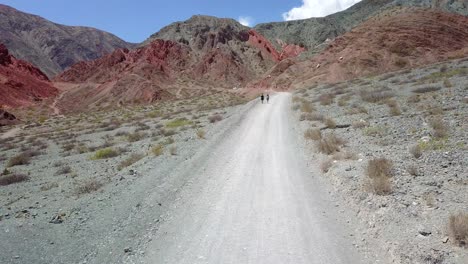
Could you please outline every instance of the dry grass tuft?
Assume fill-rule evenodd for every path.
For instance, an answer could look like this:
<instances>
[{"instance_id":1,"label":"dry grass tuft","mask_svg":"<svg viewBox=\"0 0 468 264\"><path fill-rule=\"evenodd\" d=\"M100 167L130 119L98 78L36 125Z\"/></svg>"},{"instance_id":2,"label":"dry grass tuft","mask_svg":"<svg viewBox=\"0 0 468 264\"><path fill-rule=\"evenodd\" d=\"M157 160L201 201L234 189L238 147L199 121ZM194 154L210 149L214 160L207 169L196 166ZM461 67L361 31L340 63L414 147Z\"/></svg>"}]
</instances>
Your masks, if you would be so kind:
<instances>
[{"instance_id":1,"label":"dry grass tuft","mask_svg":"<svg viewBox=\"0 0 468 264\"><path fill-rule=\"evenodd\" d=\"M59 168L57 172L56 171L56 175L61 175L68 174L72 172L72 170L70 166L64 166L60 168Z\"/></svg>"},{"instance_id":2,"label":"dry grass tuft","mask_svg":"<svg viewBox=\"0 0 468 264\"><path fill-rule=\"evenodd\" d=\"M367 174L371 181L371 187L374 193L380 195L384 195L388 194L392 192L392 188L391 184L390 179L392 175L391 172L393 167L393 163L389 160L385 158L377 158L368 161Z\"/></svg>"},{"instance_id":3,"label":"dry grass tuft","mask_svg":"<svg viewBox=\"0 0 468 264\"><path fill-rule=\"evenodd\" d=\"M198 129L196 133L198 138L201 139L205 139L206 133L203 129Z\"/></svg>"},{"instance_id":4,"label":"dry grass tuft","mask_svg":"<svg viewBox=\"0 0 468 264\"><path fill-rule=\"evenodd\" d=\"M331 155L332 154L340 151L340 146L341 146L345 143L344 141L333 134L329 134L325 136L323 136L321 140L317 142L317 147L319 151L319 152L323 153L327 155Z\"/></svg>"},{"instance_id":5,"label":"dry grass tuft","mask_svg":"<svg viewBox=\"0 0 468 264\"><path fill-rule=\"evenodd\" d=\"M306 113L313 113L311 112L315 111L315 108L313 106L311 102L307 101L303 101L300 108L301 112Z\"/></svg>"},{"instance_id":6,"label":"dry grass tuft","mask_svg":"<svg viewBox=\"0 0 468 264\"><path fill-rule=\"evenodd\" d=\"M209 122L211 123L215 123L220 121L224 118L219 114L214 114L216 115L213 115L209 117L208 118Z\"/></svg>"},{"instance_id":7,"label":"dry grass tuft","mask_svg":"<svg viewBox=\"0 0 468 264\"><path fill-rule=\"evenodd\" d=\"M465 247L468 246L468 214L466 213L461 213L461 212L455 215L451 215L449 218L449 222L448 227L450 235L455 244Z\"/></svg>"},{"instance_id":8,"label":"dry grass tuft","mask_svg":"<svg viewBox=\"0 0 468 264\"><path fill-rule=\"evenodd\" d=\"M354 121L352 123L352 127L356 129L363 128L369 126L369 123L367 121L360 119L362 120Z\"/></svg>"},{"instance_id":9,"label":"dry grass tuft","mask_svg":"<svg viewBox=\"0 0 468 264\"><path fill-rule=\"evenodd\" d=\"M418 167L414 166L416 165L411 165L407 168L407 172L412 176L417 176L419 175L419 171Z\"/></svg>"},{"instance_id":10,"label":"dry grass tuft","mask_svg":"<svg viewBox=\"0 0 468 264\"><path fill-rule=\"evenodd\" d=\"M433 131L432 135L436 138L440 138L439 139L447 137L449 133L447 124L440 118L435 118L429 121L431 128L432 126Z\"/></svg>"},{"instance_id":11,"label":"dry grass tuft","mask_svg":"<svg viewBox=\"0 0 468 264\"><path fill-rule=\"evenodd\" d=\"M415 93L419 93L419 94L423 93L427 93L437 91L441 89L441 87L435 86L425 86L427 87L422 87L414 89L412 92Z\"/></svg>"},{"instance_id":12,"label":"dry grass tuft","mask_svg":"<svg viewBox=\"0 0 468 264\"><path fill-rule=\"evenodd\" d=\"M325 118L324 121L325 126L330 129L335 129L336 127L336 122L331 118Z\"/></svg>"},{"instance_id":13,"label":"dry grass tuft","mask_svg":"<svg viewBox=\"0 0 468 264\"><path fill-rule=\"evenodd\" d=\"M417 144L410 147L410 152L413 156L414 157L417 159L421 157L422 155L422 149L420 145L418 144Z\"/></svg>"},{"instance_id":14,"label":"dry grass tuft","mask_svg":"<svg viewBox=\"0 0 468 264\"><path fill-rule=\"evenodd\" d=\"M383 87L378 89L372 90L364 90L360 92L361 99L366 102L375 103L377 103L390 98L394 96L394 93L386 87Z\"/></svg>"},{"instance_id":15,"label":"dry grass tuft","mask_svg":"<svg viewBox=\"0 0 468 264\"><path fill-rule=\"evenodd\" d=\"M162 155L164 152L164 146L161 144L154 146L151 150L151 152L154 154L152 155L158 156Z\"/></svg>"},{"instance_id":16,"label":"dry grass tuft","mask_svg":"<svg viewBox=\"0 0 468 264\"><path fill-rule=\"evenodd\" d=\"M8 175L0 176L0 186L4 186L20 182L29 180L29 177L25 175L21 174L12 174Z\"/></svg>"},{"instance_id":17,"label":"dry grass tuft","mask_svg":"<svg viewBox=\"0 0 468 264\"><path fill-rule=\"evenodd\" d=\"M332 104L334 100L334 96L331 94L323 94L319 96L319 98L320 104L325 106L326 105L330 105Z\"/></svg>"},{"instance_id":18,"label":"dry grass tuft","mask_svg":"<svg viewBox=\"0 0 468 264\"><path fill-rule=\"evenodd\" d=\"M31 158L40 154L40 152L34 151L25 151L13 157L8 161L7 166L7 167L11 167L21 165L26 165L30 163Z\"/></svg>"},{"instance_id":19,"label":"dry grass tuft","mask_svg":"<svg viewBox=\"0 0 468 264\"><path fill-rule=\"evenodd\" d=\"M100 189L103 185L102 183L95 179L91 179L91 180L86 181L76 187L75 192L77 195L88 194L96 191Z\"/></svg>"},{"instance_id":20,"label":"dry grass tuft","mask_svg":"<svg viewBox=\"0 0 468 264\"><path fill-rule=\"evenodd\" d=\"M121 170L137 162L145 157L145 155L141 154L133 153L131 156L121 162L118 167L118 170Z\"/></svg>"},{"instance_id":21,"label":"dry grass tuft","mask_svg":"<svg viewBox=\"0 0 468 264\"><path fill-rule=\"evenodd\" d=\"M174 146L172 146L169 151L171 155L177 155L177 148Z\"/></svg>"},{"instance_id":22,"label":"dry grass tuft","mask_svg":"<svg viewBox=\"0 0 468 264\"><path fill-rule=\"evenodd\" d=\"M323 137L322 136L320 129L316 129L310 128L311 129L307 129L304 133L304 138L310 140L319 140Z\"/></svg>"}]
</instances>

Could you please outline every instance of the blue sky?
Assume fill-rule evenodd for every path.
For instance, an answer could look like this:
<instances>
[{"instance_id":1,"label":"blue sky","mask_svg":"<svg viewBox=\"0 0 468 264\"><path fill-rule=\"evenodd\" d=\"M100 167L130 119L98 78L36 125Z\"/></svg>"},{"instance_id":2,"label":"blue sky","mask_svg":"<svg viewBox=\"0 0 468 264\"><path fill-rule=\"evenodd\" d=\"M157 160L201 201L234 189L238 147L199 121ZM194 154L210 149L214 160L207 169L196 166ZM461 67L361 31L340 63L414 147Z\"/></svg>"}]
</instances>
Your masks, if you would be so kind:
<instances>
[{"instance_id":1,"label":"blue sky","mask_svg":"<svg viewBox=\"0 0 468 264\"><path fill-rule=\"evenodd\" d=\"M0 3L8 5L25 12L35 14L57 23L68 25L90 26L110 32L129 42L141 42L164 26L176 21L186 20L195 14L200 14L233 18L251 26L258 23L306 18L314 16L324 16L346 8L361 0L239 0L233 1L211 0L167 0L163 1L157 0L84 0L75 1L59 0L0 0Z\"/></svg>"}]
</instances>

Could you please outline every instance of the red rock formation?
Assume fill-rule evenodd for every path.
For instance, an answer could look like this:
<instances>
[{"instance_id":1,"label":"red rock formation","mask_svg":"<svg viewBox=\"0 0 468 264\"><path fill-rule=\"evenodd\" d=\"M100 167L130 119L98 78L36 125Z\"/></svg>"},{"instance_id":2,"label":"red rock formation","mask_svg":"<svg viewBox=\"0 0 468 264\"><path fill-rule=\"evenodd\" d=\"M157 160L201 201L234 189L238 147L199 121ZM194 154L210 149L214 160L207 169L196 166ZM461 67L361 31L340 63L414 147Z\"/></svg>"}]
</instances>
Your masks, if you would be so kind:
<instances>
[{"instance_id":1,"label":"red rock formation","mask_svg":"<svg viewBox=\"0 0 468 264\"><path fill-rule=\"evenodd\" d=\"M261 86L274 87L280 82L283 88L305 86L315 82L337 82L369 75L379 74L397 70L425 65L448 59L463 57L468 55L468 17L455 14L438 11L410 8L412 9L390 10L371 19L344 35L335 39L323 52L309 60L293 64L289 67L275 73L269 73L260 81L253 82L250 86L255 87Z\"/></svg>"},{"instance_id":2,"label":"red rock formation","mask_svg":"<svg viewBox=\"0 0 468 264\"><path fill-rule=\"evenodd\" d=\"M57 93L57 89L53 87L46 75L29 63L21 60L18 60L10 54L4 45L0 43L0 106L8 108L27 106L47 98L55 96Z\"/></svg>"}]
</instances>

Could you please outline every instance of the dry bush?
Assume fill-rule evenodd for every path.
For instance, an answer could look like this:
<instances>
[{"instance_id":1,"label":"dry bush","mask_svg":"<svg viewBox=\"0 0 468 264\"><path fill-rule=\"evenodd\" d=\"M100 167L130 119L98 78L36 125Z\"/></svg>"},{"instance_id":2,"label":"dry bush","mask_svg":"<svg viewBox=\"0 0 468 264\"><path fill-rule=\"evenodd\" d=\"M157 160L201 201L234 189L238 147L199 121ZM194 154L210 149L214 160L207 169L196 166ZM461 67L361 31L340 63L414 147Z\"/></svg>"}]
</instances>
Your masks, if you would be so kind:
<instances>
[{"instance_id":1,"label":"dry bush","mask_svg":"<svg viewBox=\"0 0 468 264\"><path fill-rule=\"evenodd\" d=\"M443 138L447 137L449 133L447 124L440 118L435 118L431 120L430 121L430 126L432 127L433 131L433 133L432 133L435 138Z\"/></svg>"},{"instance_id":2,"label":"dry bush","mask_svg":"<svg viewBox=\"0 0 468 264\"><path fill-rule=\"evenodd\" d=\"M352 122L352 126L353 128L357 129L369 126L369 123L367 121L360 119L362 120L354 121Z\"/></svg>"},{"instance_id":3,"label":"dry bush","mask_svg":"<svg viewBox=\"0 0 468 264\"><path fill-rule=\"evenodd\" d=\"M134 153L129 157L121 162L118 167L118 170L121 170L137 162L143 158L145 157L143 156L145 155L141 154Z\"/></svg>"},{"instance_id":4,"label":"dry bush","mask_svg":"<svg viewBox=\"0 0 468 264\"><path fill-rule=\"evenodd\" d=\"M134 133L128 134L127 137L128 142L136 142L142 140L146 135L145 133L135 132Z\"/></svg>"},{"instance_id":5,"label":"dry bush","mask_svg":"<svg viewBox=\"0 0 468 264\"><path fill-rule=\"evenodd\" d=\"M320 140L322 137L320 129L309 128L311 129L307 129L304 133L304 138L310 140Z\"/></svg>"},{"instance_id":6,"label":"dry bush","mask_svg":"<svg viewBox=\"0 0 468 264\"><path fill-rule=\"evenodd\" d=\"M401 115L401 111L399 106L397 102L393 100L387 102L387 106L389 107L390 114L393 116L397 116Z\"/></svg>"},{"instance_id":7,"label":"dry bush","mask_svg":"<svg viewBox=\"0 0 468 264\"><path fill-rule=\"evenodd\" d=\"M312 112L314 113L309 114L310 121L322 121L324 120L324 116L321 114L317 112Z\"/></svg>"},{"instance_id":8,"label":"dry bush","mask_svg":"<svg viewBox=\"0 0 468 264\"><path fill-rule=\"evenodd\" d=\"M325 136L323 136L321 140L317 142L317 147L319 151L320 152L329 155L340 151L340 146L341 146L345 143L344 141L333 134L329 134Z\"/></svg>"},{"instance_id":9,"label":"dry bush","mask_svg":"<svg viewBox=\"0 0 468 264\"><path fill-rule=\"evenodd\" d=\"M448 79L444 79L444 82L443 83L446 88L450 88L454 86L452 84Z\"/></svg>"},{"instance_id":10,"label":"dry bush","mask_svg":"<svg viewBox=\"0 0 468 264\"><path fill-rule=\"evenodd\" d=\"M418 176L419 175L419 171L418 167L414 165L410 165L407 169L407 171L410 175L414 176Z\"/></svg>"},{"instance_id":11,"label":"dry bush","mask_svg":"<svg viewBox=\"0 0 468 264\"><path fill-rule=\"evenodd\" d=\"M334 100L334 96L331 94L323 94L319 96L319 100L321 105L330 105L332 104Z\"/></svg>"},{"instance_id":12,"label":"dry bush","mask_svg":"<svg viewBox=\"0 0 468 264\"><path fill-rule=\"evenodd\" d=\"M91 179L82 183L75 188L75 193L78 195L91 193L96 191L100 189L103 185L102 183L95 179Z\"/></svg>"},{"instance_id":13,"label":"dry bush","mask_svg":"<svg viewBox=\"0 0 468 264\"><path fill-rule=\"evenodd\" d=\"M449 218L449 222L448 227L450 235L455 244L465 247L468 246L468 214L466 213L461 213L461 212L455 215L452 214Z\"/></svg>"},{"instance_id":14,"label":"dry bush","mask_svg":"<svg viewBox=\"0 0 468 264\"><path fill-rule=\"evenodd\" d=\"M220 121L224 118L219 114L214 114L216 115L213 115L209 117L208 118L209 122L211 123L215 123Z\"/></svg>"},{"instance_id":15,"label":"dry bush","mask_svg":"<svg viewBox=\"0 0 468 264\"><path fill-rule=\"evenodd\" d=\"M408 60L404 59L405 58L398 57L394 62L394 64L398 67L403 68L407 66L409 62Z\"/></svg>"},{"instance_id":16,"label":"dry bush","mask_svg":"<svg viewBox=\"0 0 468 264\"><path fill-rule=\"evenodd\" d=\"M335 129L336 127L336 122L331 118L325 118L324 121L325 126L330 129Z\"/></svg>"},{"instance_id":17,"label":"dry bush","mask_svg":"<svg viewBox=\"0 0 468 264\"><path fill-rule=\"evenodd\" d=\"M97 151L96 152L91 158L92 160L105 159L115 157L119 155L120 155L120 151L109 148L104 148L106 149L101 149Z\"/></svg>"},{"instance_id":18,"label":"dry bush","mask_svg":"<svg viewBox=\"0 0 468 264\"><path fill-rule=\"evenodd\" d=\"M37 152L33 151L25 151L11 158L10 159L7 164L7 167L11 167L21 165L25 165L29 164L30 161L33 156L37 156L38 154Z\"/></svg>"},{"instance_id":19,"label":"dry bush","mask_svg":"<svg viewBox=\"0 0 468 264\"><path fill-rule=\"evenodd\" d=\"M315 108L313 106L311 102L307 101L303 101L300 108L301 112L306 113L313 113L311 112L315 111Z\"/></svg>"},{"instance_id":20,"label":"dry bush","mask_svg":"<svg viewBox=\"0 0 468 264\"><path fill-rule=\"evenodd\" d=\"M10 174L8 175L0 176L0 186L4 186L20 182L29 180L29 177L23 174Z\"/></svg>"},{"instance_id":21,"label":"dry bush","mask_svg":"<svg viewBox=\"0 0 468 264\"><path fill-rule=\"evenodd\" d=\"M412 90L413 93L419 93L419 94L423 93L427 93L437 91L441 89L441 87L435 86L427 86L418 88Z\"/></svg>"},{"instance_id":22,"label":"dry bush","mask_svg":"<svg viewBox=\"0 0 468 264\"><path fill-rule=\"evenodd\" d=\"M390 98L394 96L394 93L389 89L385 87L383 87L378 89L372 90L364 90L360 92L361 99L366 102L373 103L377 103L385 100Z\"/></svg>"},{"instance_id":23,"label":"dry bush","mask_svg":"<svg viewBox=\"0 0 468 264\"><path fill-rule=\"evenodd\" d=\"M201 139L205 139L206 133L203 129L198 129L196 133L198 138Z\"/></svg>"},{"instance_id":24,"label":"dry bush","mask_svg":"<svg viewBox=\"0 0 468 264\"><path fill-rule=\"evenodd\" d=\"M417 103L421 101L420 95L411 95L413 96L409 96L407 100L407 103Z\"/></svg>"},{"instance_id":25,"label":"dry bush","mask_svg":"<svg viewBox=\"0 0 468 264\"><path fill-rule=\"evenodd\" d=\"M151 150L151 152L154 154L152 155L158 156L162 155L164 151L164 146L161 144L154 146Z\"/></svg>"},{"instance_id":26,"label":"dry bush","mask_svg":"<svg viewBox=\"0 0 468 264\"><path fill-rule=\"evenodd\" d=\"M410 147L410 152L413 156L414 157L417 159L421 157L422 155L422 149L420 145L418 144L417 144Z\"/></svg>"},{"instance_id":27,"label":"dry bush","mask_svg":"<svg viewBox=\"0 0 468 264\"><path fill-rule=\"evenodd\" d=\"M57 172L56 171L56 175L61 175L68 174L72 172L72 170L70 166L64 166L60 168L59 168Z\"/></svg>"},{"instance_id":28,"label":"dry bush","mask_svg":"<svg viewBox=\"0 0 468 264\"><path fill-rule=\"evenodd\" d=\"M333 160L329 159L325 159L327 160L322 161L320 167L320 168L323 173L327 173L333 165Z\"/></svg>"},{"instance_id":29,"label":"dry bush","mask_svg":"<svg viewBox=\"0 0 468 264\"><path fill-rule=\"evenodd\" d=\"M370 179L371 187L374 192L379 195L385 195L391 193L392 189L391 183L390 179L392 175L391 173L392 171L393 165L391 161L385 158L377 158L368 161L367 174Z\"/></svg>"}]
</instances>

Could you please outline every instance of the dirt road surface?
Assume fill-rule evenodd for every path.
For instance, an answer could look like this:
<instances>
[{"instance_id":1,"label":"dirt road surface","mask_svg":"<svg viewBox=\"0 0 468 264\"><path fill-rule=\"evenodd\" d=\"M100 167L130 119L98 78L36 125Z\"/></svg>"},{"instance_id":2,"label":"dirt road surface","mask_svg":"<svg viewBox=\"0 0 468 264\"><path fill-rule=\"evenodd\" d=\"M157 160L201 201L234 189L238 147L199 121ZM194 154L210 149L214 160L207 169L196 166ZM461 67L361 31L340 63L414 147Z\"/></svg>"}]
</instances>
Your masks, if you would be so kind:
<instances>
[{"instance_id":1,"label":"dirt road surface","mask_svg":"<svg viewBox=\"0 0 468 264\"><path fill-rule=\"evenodd\" d=\"M216 147L204 164L191 168L191 172L204 183L202 189L195 188L184 190L166 220L161 225L155 237L147 246L144 263L333 263L365 263L346 238L349 233L342 224L328 195L311 176L298 152L297 143L290 126L291 96L287 92L274 95L269 104L258 104L252 108L232 133Z\"/></svg>"}]
</instances>

